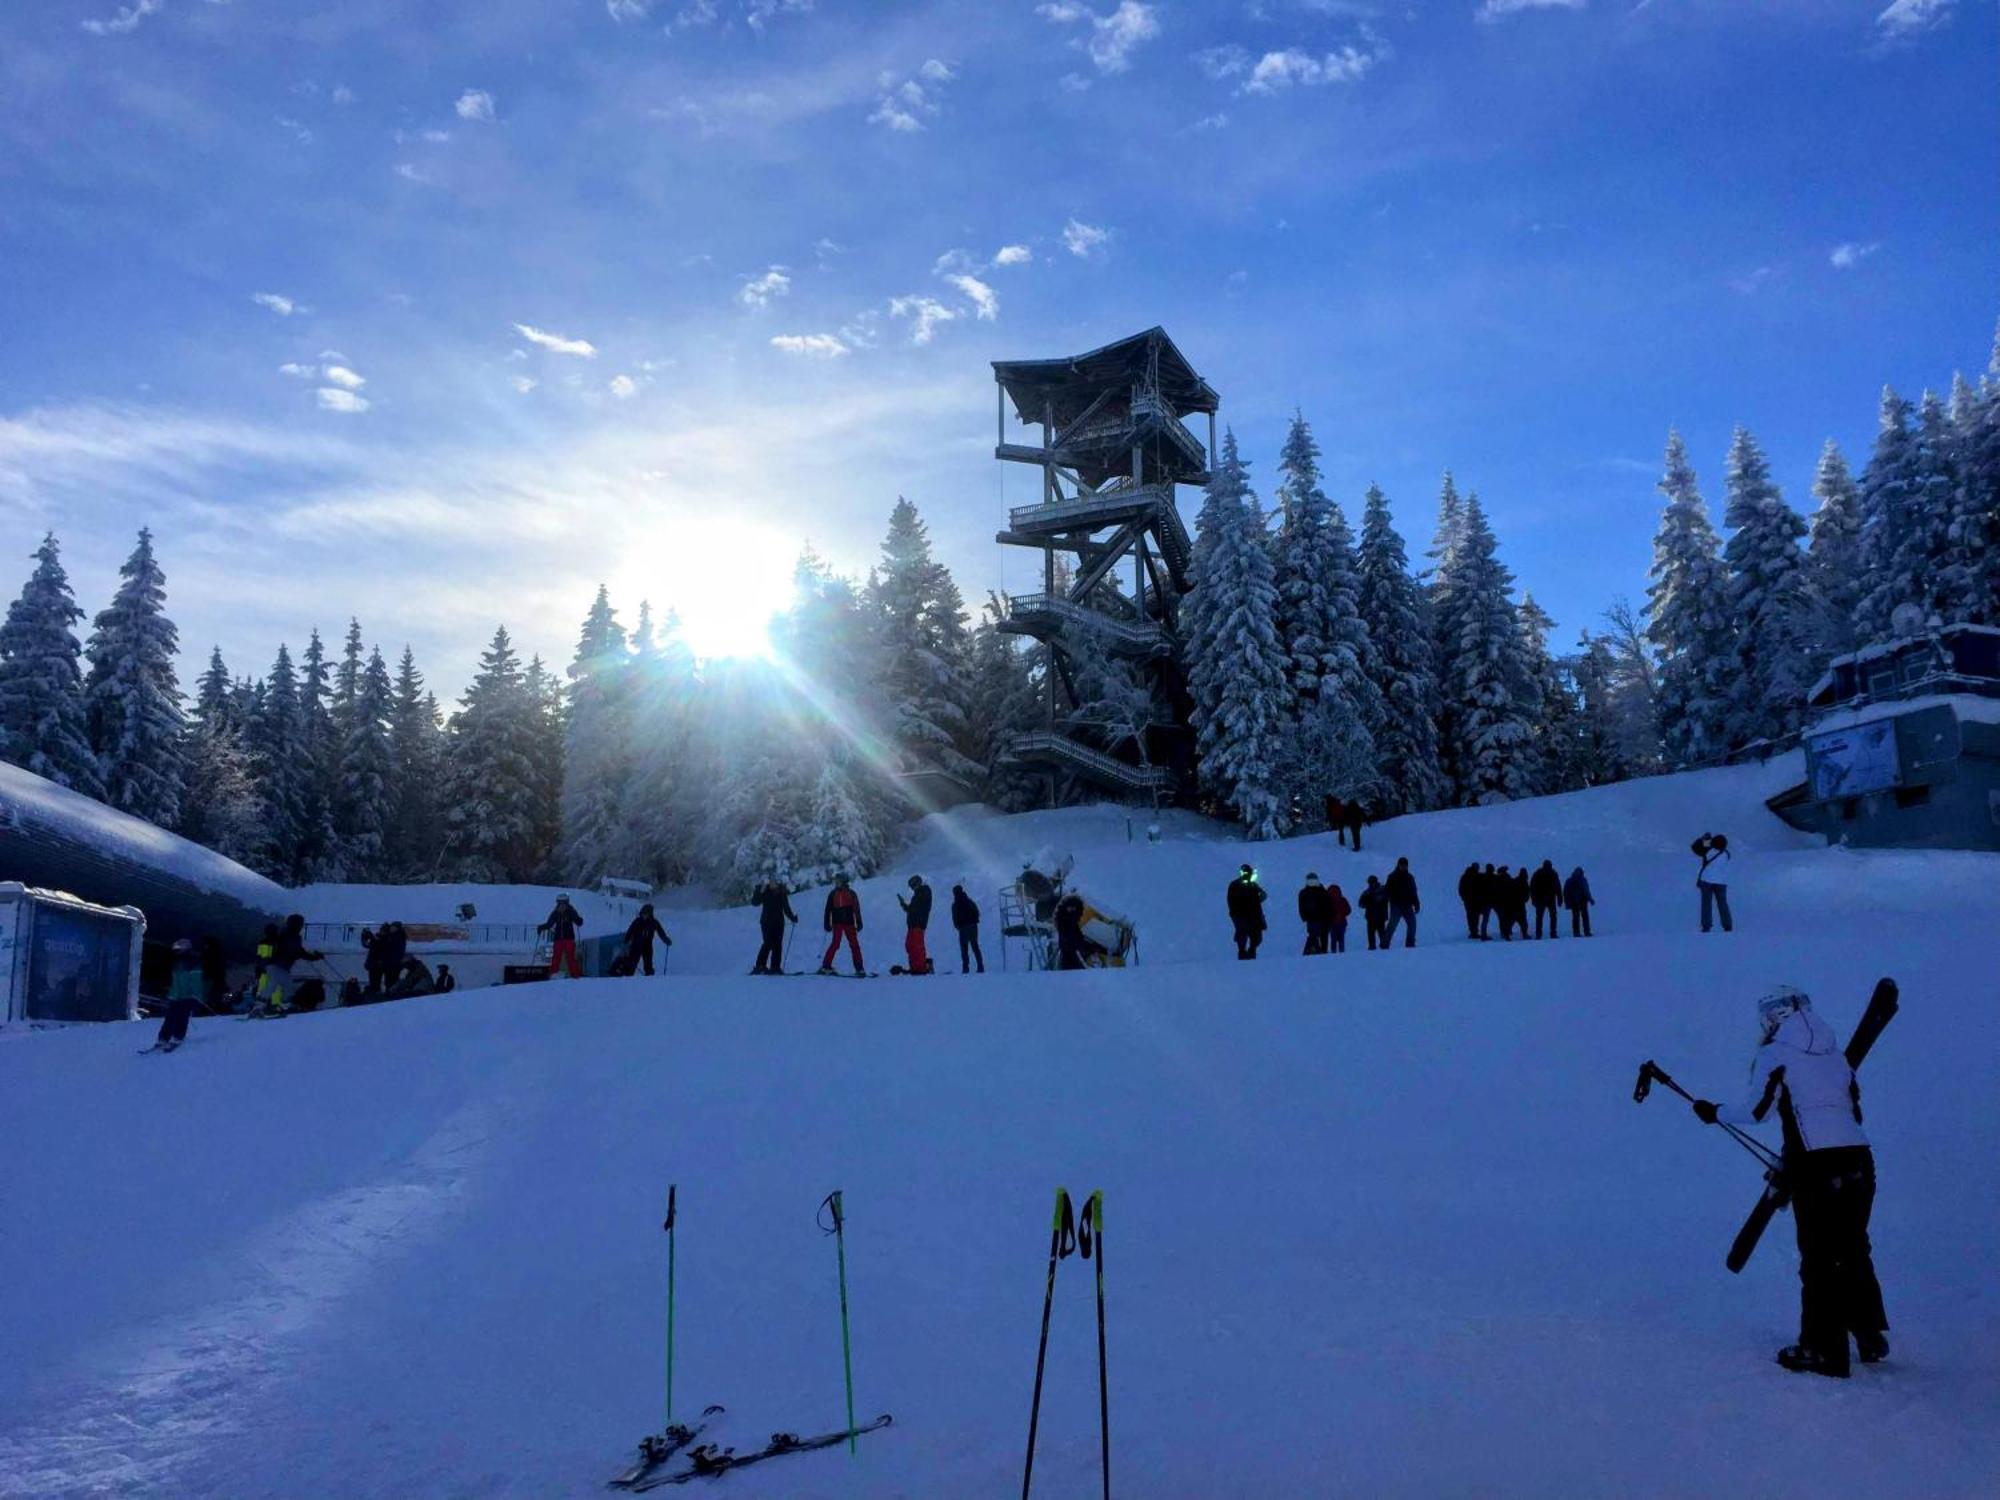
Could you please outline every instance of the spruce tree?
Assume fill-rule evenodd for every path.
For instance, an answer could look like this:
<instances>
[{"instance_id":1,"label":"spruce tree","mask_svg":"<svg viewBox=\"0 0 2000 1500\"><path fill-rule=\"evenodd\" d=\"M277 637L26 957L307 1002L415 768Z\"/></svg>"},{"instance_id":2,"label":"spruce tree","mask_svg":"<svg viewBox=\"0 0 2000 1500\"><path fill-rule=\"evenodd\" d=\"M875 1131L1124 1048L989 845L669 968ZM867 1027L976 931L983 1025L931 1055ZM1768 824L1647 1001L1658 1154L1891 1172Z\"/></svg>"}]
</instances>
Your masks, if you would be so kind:
<instances>
[{"instance_id":1,"label":"spruce tree","mask_svg":"<svg viewBox=\"0 0 2000 1500\"><path fill-rule=\"evenodd\" d=\"M1367 491L1357 558L1357 607L1369 633L1371 651L1366 665L1382 708L1374 740L1384 785L1377 813L1385 816L1443 806L1446 790L1440 768L1434 708L1437 693L1433 649L1419 585L1409 572L1404 540L1394 529L1388 503L1378 486Z\"/></svg>"},{"instance_id":2,"label":"spruce tree","mask_svg":"<svg viewBox=\"0 0 2000 1500\"><path fill-rule=\"evenodd\" d=\"M569 881L593 886L619 862L617 873L627 873L620 858L631 807L632 758L636 748L633 721L634 675L638 668L628 657L626 635L611 604L607 588L601 585L583 624L569 674L567 726L565 732L560 865Z\"/></svg>"},{"instance_id":3,"label":"spruce tree","mask_svg":"<svg viewBox=\"0 0 2000 1500\"><path fill-rule=\"evenodd\" d=\"M658 884L685 880L695 864L697 831L707 794L695 762L700 680L676 613L670 609L656 629L648 605L642 604L632 669L636 685L631 716L632 776L626 829L632 852L628 857L634 873L645 872Z\"/></svg>"},{"instance_id":4,"label":"spruce tree","mask_svg":"<svg viewBox=\"0 0 2000 1500\"><path fill-rule=\"evenodd\" d=\"M465 879L516 883L531 879L537 859L537 842L544 814L537 801L543 769L538 735L540 710L527 689L521 662L503 625L494 636L450 726L450 764L446 819L452 860Z\"/></svg>"},{"instance_id":5,"label":"spruce tree","mask_svg":"<svg viewBox=\"0 0 2000 1500\"><path fill-rule=\"evenodd\" d=\"M1859 606L1862 568L1859 542L1862 522L1860 492L1837 445L1829 438L1823 449L1814 478L1813 493L1819 502L1810 523L1805 577L1815 632L1817 666L1832 656L1855 648L1855 615Z\"/></svg>"},{"instance_id":6,"label":"spruce tree","mask_svg":"<svg viewBox=\"0 0 2000 1500\"><path fill-rule=\"evenodd\" d=\"M1217 799L1232 807L1252 840L1283 836L1291 818L1280 787L1282 742L1290 713L1285 654L1275 632L1276 594L1272 561L1261 534L1261 516L1232 432L1225 434L1219 463L1212 470L1193 548L1194 609L1187 640L1188 675L1202 782Z\"/></svg>"},{"instance_id":7,"label":"spruce tree","mask_svg":"<svg viewBox=\"0 0 2000 1500\"><path fill-rule=\"evenodd\" d=\"M393 811L395 770L390 721L395 699L386 665L378 649L370 652L351 699L339 713L347 722L339 763L335 800L343 819L337 831L347 880L380 880L387 872L387 826Z\"/></svg>"},{"instance_id":8,"label":"spruce tree","mask_svg":"<svg viewBox=\"0 0 2000 1500\"><path fill-rule=\"evenodd\" d=\"M177 629L165 614L165 577L154 556L150 529L141 529L135 549L121 568L122 582L111 604L96 617L89 647L90 672L84 695L92 741L103 776L107 803L169 830L179 823L183 780L181 753L184 722L174 660L178 647Z\"/></svg>"},{"instance_id":9,"label":"spruce tree","mask_svg":"<svg viewBox=\"0 0 2000 1500\"><path fill-rule=\"evenodd\" d=\"M1004 616L1004 607L996 596L990 596L984 611L986 617L973 632L971 652L971 719L974 736L973 758L982 766L981 800L1001 811L1024 811L1041 804L1044 789L1041 779L1033 773L1001 764L1002 755L1013 738L1041 726L1042 718L1037 671L1032 652L1022 647L1019 637L999 630L996 622Z\"/></svg>"},{"instance_id":10,"label":"spruce tree","mask_svg":"<svg viewBox=\"0 0 2000 1500\"><path fill-rule=\"evenodd\" d=\"M1497 558L1497 543L1475 494L1465 498L1457 535L1438 577L1449 603L1450 634L1443 639L1449 652L1440 675L1441 697L1450 705L1448 763L1456 769L1456 794L1464 805L1484 805L1533 795L1537 789L1532 723L1533 686L1529 679L1518 612L1511 599L1512 575Z\"/></svg>"},{"instance_id":11,"label":"spruce tree","mask_svg":"<svg viewBox=\"0 0 2000 1500\"><path fill-rule=\"evenodd\" d=\"M1371 732L1381 717L1379 696L1369 670L1370 638L1358 606L1359 588L1352 535L1340 507L1322 491L1318 466L1319 449L1302 414L1294 417L1281 455L1279 499L1282 519L1274 544L1278 638L1288 654L1287 675L1294 702L1301 706L1317 700L1323 679L1337 677L1346 703Z\"/></svg>"},{"instance_id":12,"label":"spruce tree","mask_svg":"<svg viewBox=\"0 0 2000 1500\"><path fill-rule=\"evenodd\" d=\"M85 795L101 799L105 792L101 771L91 745L81 677L80 646L73 627L84 617L71 592L54 533L48 533L36 553L37 566L0 628L0 752L7 761Z\"/></svg>"},{"instance_id":13,"label":"spruce tree","mask_svg":"<svg viewBox=\"0 0 2000 1500\"><path fill-rule=\"evenodd\" d=\"M914 505L900 496L893 508L882 550L882 561L869 593L879 620L877 679L888 717L888 729L900 753L903 770L938 768L971 782L979 771L966 752L973 738L966 708L969 701L969 637L961 594L947 569L932 557L927 530Z\"/></svg>"},{"instance_id":14,"label":"spruce tree","mask_svg":"<svg viewBox=\"0 0 2000 1500\"><path fill-rule=\"evenodd\" d=\"M1807 531L1805 522L1784 501L1763 454L1748 430L1738 427L1728 456L1726 524L1734 530L1724 550L1730 611L1736 627L1737 661L1728 734L1732 746L1791 736L1801 723L1814 668L1805 555L1799 546Z\"/></svg>"},{"instance_id":15,"label":"spruce tree","mask_svg":"<svg viewBox=\"0 0 2000 1500\"><path fill-rule=\"evenodd\" d=\"M1547 645L1557 622L1526 592L1517 608L1524 689L1517 706L1530 731L1527 777L1537 794L1571 790L1587 784L1580 770L1578 709L1563 667Z\"/></svg>"},{"instance_id":16,"label":"spruce tree","mask_svg":"<svg viewBox=\"0 0 2000 1500\"><path fill-rule=\"evenodd\" d=\"M242 724L237 686L230 675L219 648L215 645L212 649L208 666L197 682L191 720L194 727L207 728L227 724L241 729Z\"/></svg>"},{"instance_id":17,"label":"spruce tree","mask_svg":"<svg viewBox=\"0 0 2000 1500\"><path fill-rule=\"evenodd\" d=\"M1955 616L1970 623L2000 626L2000 336L1997 332L1992 364L1980 387L1959 403L1957 416L1960 462L1960 484L1948 533L1950 552L1946 590Z\"/></svg>"},{"instance_id":18,"label":"spruce tree","mask_svg":"<svg viewBox=\"0 0 2000 1500\"><path fill-rule=\"evenodd\" d=\"M1864 645L1888 639L1892 634L1892 618L1899 603L1923 606L1927 580L1921 575L1922 528L1916 514L1918 488L1916 439L1910 425L1910 403L1885 386L1875 447L1861 480L1861 595L1856 615L1858 640Z\"/></svg>"},{"instance_id":19,"label":"spruce tree","mask_svg":"<svg viewBox=\"0 0 2000 1500\"><path fill-rule=\"evenodd\" d=\"M263 841L251 866L283 884L306 880L322 850L316 848L315 808L319 805L313 782L318 770L310 758L298 675L287 646L281 643L272 668L259 693L247 736L253 775L262 804L261 822Z\"/></svg>"},{"instance_id":20,"label":"spruce tree","mask_svg":"<svg viewBox=\"0 0 2000 1500\"><path fill-rule=\"evenodd\" d=\"M1728 721L1736 659L1735 633L1720 546L1679 432L1671 431L1667 443L1664 474L1657 486L1667 499L1654 541L1647 609L1647 636L1659 653L1657 703L1660 737L1671 764L1687 767L1713 760L1728 750Z\"/></svg>"},{"instance_id":21,"label":"spruce tree","mask_svg":"<svg viewBox=\"0 0 2000 1500\"><path fill-rule=\"evenodd\" d=\"M531 710L530 715L535 819L533 825L530 870L543 879L555 878L562 832L561 801L564 784L564 741L566 710L561 679L536 655L531 658L523 674L523 688Z\"/></svg>"},{"instance_id":22,"label":"spruce tree","mask_svg":"<svg viewBox=\"0 0 2000 1500\"><path fill-rule=\"evenodd\" d=\"M300 849L302 878L337 881L346 878L337 833L337 783L341 741L332 716L331 672L317 627L310 629L308 645L298 662L298 695L306 758L311 770L305 782L305 808Z\"/></svg>"},{"instance_id":23,"label":"spruce tree","mask_svg":"<svg viewBox=\"0 0 2000 1500\"><path fill-rule=\"evenodd\" d=\"M1586 628L1580 634L1575 655L1570 658L1569 673L1575 689L1575 715L1564 789L1602 785L1624 779L1636 773L1625 757L1623 729L1618 701L1618 668L1612 647L1605 637L1592 635Z\"/></svg>"},{"instance_id":24,"label":"spruce tree","mask_svg":"<svg viewBox=\"0 0 2000 1500\"><path fill-rule=\"evenodd\" d=\"M405 881L427 878L435 868L445 839L442 823L443 735L434 699L427 694L411 648L406 644L396 674L389 716L389 744L394 771L393 792L384 827L384 863L393 878Z\"/></svg>"},{"instance_id":25,"label":"spruce tree","mask_svg":"<svg viewBox=\"0 0 2000 1500\"><path fill-rule=\"evenodd\" d=\"M184 837L246 865L256 866L267 844L263 822L264 810L244 732L226 717L219 715L196 719L182 743L185 784L179 833Z\"/></svg>"}]
</instances>

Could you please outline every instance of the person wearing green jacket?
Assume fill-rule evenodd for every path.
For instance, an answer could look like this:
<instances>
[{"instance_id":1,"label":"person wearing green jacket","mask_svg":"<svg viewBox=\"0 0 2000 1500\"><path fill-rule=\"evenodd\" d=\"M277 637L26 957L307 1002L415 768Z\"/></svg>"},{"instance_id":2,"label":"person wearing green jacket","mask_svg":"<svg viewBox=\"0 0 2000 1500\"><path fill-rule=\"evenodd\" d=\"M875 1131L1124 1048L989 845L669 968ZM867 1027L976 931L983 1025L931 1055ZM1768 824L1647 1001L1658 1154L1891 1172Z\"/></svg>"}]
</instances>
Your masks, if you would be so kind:
<instances>
[{"instance_id":1,"label":"person wearing green jacket","mask_svg":"<svg viewBox=\"0 0 2000 1500\"><path fill-rule=\"evenodd\" d=\"M189 938L179 938L172 944L173 968L169 989L167 1009L155 1044L158 1050L172 1051L185 1040L193 1008L204 997L205 979L194 943Z\"/></svg>"}]
</instances>

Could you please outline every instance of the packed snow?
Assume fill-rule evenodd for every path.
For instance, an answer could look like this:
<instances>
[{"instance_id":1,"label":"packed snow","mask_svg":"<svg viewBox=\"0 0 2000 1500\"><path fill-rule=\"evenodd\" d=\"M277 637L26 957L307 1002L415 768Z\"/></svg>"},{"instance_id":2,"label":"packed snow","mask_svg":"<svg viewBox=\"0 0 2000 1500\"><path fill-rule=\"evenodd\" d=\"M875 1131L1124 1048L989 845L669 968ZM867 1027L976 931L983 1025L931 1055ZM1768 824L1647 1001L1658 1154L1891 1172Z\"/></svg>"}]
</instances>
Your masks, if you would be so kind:
<instances>
[{"instance_id":1,"label":"packed snow","mask_svg":"<svg viewBox=\"0 0 2000 1500\"><path fill-rule=\"evenodd\" d=\"M1323 836L1244 846L1195 816L1098 807L1004 817L974 807L935 817L862 894L873 966L901 958L894 890L915 870L940 888L931 980L748 979L756 922L746 907L666 912L677 945L662 977L489 989L260 1025L198 1018L184 1054L136 1057L144 1027L73 1028L0 1046L0 1137L10 1144L0 1270L0 1494L12 1496L591 1496L662 1419L666 1186L679 1184L676 1416L726 1403L716 1437L742 1448L844 1422L835 1248L814 1223L823 1196L844 1189L857 1414L894 1413L890 1430L713 1481L735 1497L1009 1494L1020 1481L1054 1187L1105 1190L1112 1486L1119 1495L1991 1495L2000 1472L2000 1187L1993 1100L2000 1091L2000 856L1823 849L1761 808L1800 774L1795 757L1370 827L1358 856ZM1900 980L1904 1006L1862 1073L1880 1180L1873 1235L1891 1320L1892 1359L1840 1383L1783 1373L1770 1356L1795 1335L1796 1267L1785 1217L1740 1278L1721 1261L1760 1184L1750 1160L1668 1094L1630 1101L1642 1058L1714 1097L1741 1087L1755 1038L1752 1000L1774 981L1801 985L1843 1035L1881 974ZM1078 886L1139 926L1138 968L1053 975L1001 971L994 887L1043 850L1073 853ZM1070 1259L1058 1276L1034 1493L1098 1493L1092 1268ZM1467 860L1540 863L1589 871L1598 937L1529 945L1468 943L1451 887ZM1407 853L1425 894L1419 948L1385 953L1301 959L1291 900L1307 869L1353 891ZM1221 886L1247 858L1271 888L1272 937L1256 965L1232 960ZM1689 839L1728 832L1736 933L1698 934ZM943 908L960 879L984 906L987 976L961 979ZM791 968L816 963L821 891L805 891ZM449 893L411 893L413 917Z\"/></svg>"}]
</instances>

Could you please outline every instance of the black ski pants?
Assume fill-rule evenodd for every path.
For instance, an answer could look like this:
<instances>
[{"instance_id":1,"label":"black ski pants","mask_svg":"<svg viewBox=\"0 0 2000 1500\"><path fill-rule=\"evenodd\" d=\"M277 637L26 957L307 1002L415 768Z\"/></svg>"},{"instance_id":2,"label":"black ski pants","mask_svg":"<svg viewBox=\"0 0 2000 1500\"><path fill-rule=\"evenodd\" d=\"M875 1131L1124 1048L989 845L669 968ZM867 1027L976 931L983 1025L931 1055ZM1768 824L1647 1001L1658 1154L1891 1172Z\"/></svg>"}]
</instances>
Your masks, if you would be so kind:
<instances>
[{"instance_id":1,"label":"black ski pants","mask_svg":"<svg viewBox=\"0 0 2000 1500\"><path fill-rule=\"evenodd\" d=\"M1482 903L1476 900L1468 899L1463 902L1468 930L1468 938L1476 940L1481 936L1481 927L1485 909Z\"/></svg>"},{"instance_id":2,"label":"black ski pants","mask_svg":"<svg viewBox=\"0 0 2000 1500\"><path fill-rule=\"evenodd\" d=\"M752 973L778 974L783 972L784 925L781 919L778 923L761 923L761 944Z\"/></svg>"},{"instance_id":3,"label":"black ski pants","mask_svg":"<svg viewBox=\"0 0 2000 1500\"><path fill-rule=\"evenodd\" d=\"M956 927L961 959L961 973L970 972L972 964L976 962L978 972L984 973L983 953L980 948L977 924Z\"/></svg>"},{"instance_id":4,"label":"black ski pants","mask_svg":"<svg viewBox=\"0 0 2000 1500\"><path fill-rule=\"evenodd\" d=\"M1347 923L1346 919L1339 919L1332 924L1329 930L1329 948L1332 953L1342 953L1346 951L1345 943L1346 939Z\"/></svg>"},{"instance_id":5,"label":"black ski pants","mask_svg":"<svg viewBox=\"0 0 2000 1500\"><path fill-rule=\"evenodd\" d=\"M1570 907L1570 918L1573 937L1578 936L1588 937L1592 936L1588 906Z\"/></svg>"},{"instance_id":6,"label":"black ski pants","mask_svg":"<svg viewBox=\"0 0 2000 1500\"><path fill-rule=\"evenodd\" d=\"M1557 906L1552 902L1535 904L1535 937L1540 940L1544 935L1544 923L1546 918L1547 937L1553 939L1559 937L1559 920Z\"/></svg>"},{"instance_id":7,"label":"black ski pants","mask_svg":"<svg viewBox=\"0 0 2000 1500\"><path fill-rule=\"evenodd\" d=\"M1261 942L1263 928L1238 924L1233 928L1238 960L1252 960L1256 958L1258 948Z\"/></svg>"},{"instance_id":8,"label":"black ski pants","mask_svg":"<svg viewBox=\"0 0 2000 1500\"><path fill-rule=\"evenodd\" d=\"M1386 918L1380 911L1365 913L1367 949L1371 951L1388 946L1385 931Z\"/></svg>"},{"instance_id":9,"label":"black ski pants","mask_svg":"<svg viewBox=\"0 0 2000 1500\"><path fill-rule=\"evenodd\" d=\"M1307 955L1326 954L1329 950L1329 925L1323 922L1308 922L1306 926L1306 937L1303 953Z\"/></svg>"},{"instance_id":10,"label":"black ski pants","mask_svg":"<svg viewBox=\"0 0 2000 1500\"><path fill-rule=\"evenodd\" d=\"M1383 933L1382 945L1385 949L1391 946L1398 927L1403 925L1406 933L1404 947L1416 947L1417 911L1413 906L1392 905L1389 918Z\"/></svg>"},{"instance_id":11,"label":"black ski pants","mask_svg":"<svg viewBox=\"0 0 2000 1500\"><path fill-rule=\"evenodd\" d=\"M1844 1372L1848 1366L1848 1333L1879 1334L1889 1327L1873 1265L1868 1230L1875 1188L1873 1154L1865 1145L1812 1151L1786 1158L1786 1172L1792 1183L1794 1219L1800 1256L1801 1310L1799 1343L1819 1354L1825 1365Z\"/></svg>"},{"instance_id":12,"label":"black ski pants","mask_svg":"<svg viewBox=\"0 0 2000 1500\"><path fill-rule=\"evenodd\" d=\"M191 999L176 999L168 1002L162 1023L155 1044L177 1043L185 1039L195 1002Z\"/></svg>"}]
</instances>

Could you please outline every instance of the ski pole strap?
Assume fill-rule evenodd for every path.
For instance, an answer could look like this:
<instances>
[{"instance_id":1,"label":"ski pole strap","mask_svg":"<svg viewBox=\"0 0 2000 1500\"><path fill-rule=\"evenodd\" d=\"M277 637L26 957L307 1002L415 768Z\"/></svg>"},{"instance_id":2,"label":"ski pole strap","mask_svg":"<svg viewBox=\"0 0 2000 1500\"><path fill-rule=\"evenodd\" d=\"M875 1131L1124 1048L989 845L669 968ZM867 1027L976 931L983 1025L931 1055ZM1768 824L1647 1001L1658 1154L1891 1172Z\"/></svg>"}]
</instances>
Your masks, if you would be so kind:
<instances>
[{"instance_id":1,"label":"ski pole strap","mask_svg":"<svg viewBox=\"0 0 2000 1500\"><path fill-rule=\"evenodd\" d=\"M1055 1210L1052 1230L1056 1239L1058 1259L1066 1258L1078 1249L1078 1233L1072 1200L1066 1188L1059 1186L1056 1192Z\"/></svg>"}]
</instances>

